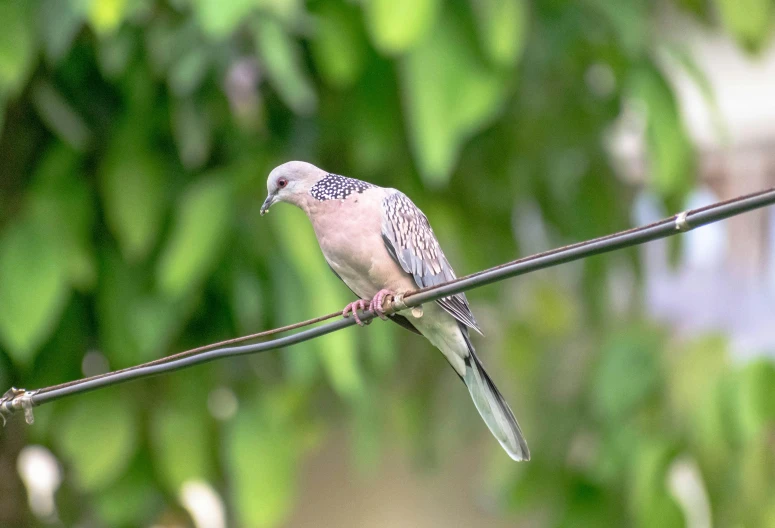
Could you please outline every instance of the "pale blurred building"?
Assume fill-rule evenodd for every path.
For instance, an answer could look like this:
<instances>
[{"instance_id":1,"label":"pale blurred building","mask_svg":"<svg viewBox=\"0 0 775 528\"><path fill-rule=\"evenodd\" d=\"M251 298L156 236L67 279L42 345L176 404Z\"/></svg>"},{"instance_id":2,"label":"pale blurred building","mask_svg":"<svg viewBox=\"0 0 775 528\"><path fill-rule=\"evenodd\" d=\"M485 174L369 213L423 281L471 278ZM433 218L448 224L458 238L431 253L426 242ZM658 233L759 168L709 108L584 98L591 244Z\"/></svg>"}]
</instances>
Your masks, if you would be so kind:
<instances>
[{"instance_id":1,"label":"pale blurred building","mask_svg":"<svg viewBox=\"0 0 775 528\"><path fill-rule=\"evenodd\" d=\"M756 56L749 55L730 39L674 12L664 16L663 30L665 41L685 49L706 77L713 94L714 104L710 104L693 77L665 53L662 65L677 93L681 112L689 135L696 148L699 188L684 207L693 208L775 186L775 42ZM649 244L642 249L646 267L646 297L649 310L654 317L672 322L678 330L692 333L713 330L729 332L737 357L765 354L775 355L775 326L772 313L775 302L775 210L770 208L748 213L685 235L681 261L677 269L668 265L666 241ZM649 169L645 161L643 136L636 117L624 116L613 137L611 150L625 179L643 182ZM635 211L633 221L638 224L650 222L677 212L663 210L644 192Z\"/></svg>"}]
</instances>

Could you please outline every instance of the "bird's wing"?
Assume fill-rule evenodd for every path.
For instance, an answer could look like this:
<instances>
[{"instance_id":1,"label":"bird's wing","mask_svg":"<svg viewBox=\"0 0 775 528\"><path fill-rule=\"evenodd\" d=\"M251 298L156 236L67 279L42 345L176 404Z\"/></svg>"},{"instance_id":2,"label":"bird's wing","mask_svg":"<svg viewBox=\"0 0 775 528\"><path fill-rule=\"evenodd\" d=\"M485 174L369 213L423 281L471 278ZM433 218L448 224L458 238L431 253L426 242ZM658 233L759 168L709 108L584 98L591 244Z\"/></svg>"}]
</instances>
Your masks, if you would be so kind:
<instances>
[{"instance_id":1,"label":"bird's wing","mask_svg":"<svg viewBox=\"0 0 775 528\"><path fill-rule=\"evenodd\" d=\"M390 254L406 273L412 275L417 286L421 288L429 287L455 279L456 277L435 236L426 216L422 212L407 196L395 190L382 201L382 238ZM464 294L460 293L436 301L441 307L463 324L481 333Z\"/></svg>"}]
</instances>

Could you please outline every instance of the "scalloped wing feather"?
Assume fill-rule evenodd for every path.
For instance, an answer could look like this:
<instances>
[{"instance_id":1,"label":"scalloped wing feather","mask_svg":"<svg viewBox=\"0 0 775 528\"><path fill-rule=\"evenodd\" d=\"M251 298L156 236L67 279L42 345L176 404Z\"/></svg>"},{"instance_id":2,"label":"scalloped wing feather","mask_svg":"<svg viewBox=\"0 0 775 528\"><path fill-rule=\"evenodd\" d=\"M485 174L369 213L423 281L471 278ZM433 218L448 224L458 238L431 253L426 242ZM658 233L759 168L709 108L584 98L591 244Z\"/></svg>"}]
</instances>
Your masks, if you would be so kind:
<instances>
[{"instance_id":1,"label":"scalloped wing feather","mask_svg":"<svg viewBox=\"0 0 775 528\"><path fill-rule=\"evenodd\" d=\"M427 218L417 206L405 195L395 190L382 201L382 237L389 253L399 264L406 273L412 275L417 286L423 288L437 285L455 279L455 274L439 245ZM462 323L480 333L482 333L471 311L465 295L460 293L436 301L443 309Z\"/></svg>"}]
</instances>

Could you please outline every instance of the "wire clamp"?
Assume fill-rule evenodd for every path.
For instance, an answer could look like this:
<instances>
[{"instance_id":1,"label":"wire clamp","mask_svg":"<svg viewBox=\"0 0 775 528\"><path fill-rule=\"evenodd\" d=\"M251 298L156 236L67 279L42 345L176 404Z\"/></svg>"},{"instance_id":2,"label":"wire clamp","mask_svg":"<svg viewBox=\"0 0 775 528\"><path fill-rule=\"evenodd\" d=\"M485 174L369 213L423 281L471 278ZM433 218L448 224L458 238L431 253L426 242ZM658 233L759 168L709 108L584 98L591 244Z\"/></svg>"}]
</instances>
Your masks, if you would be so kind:
<instances>
[{"instance_id":1,"label":"wire clamp","mask_svg":"<svg viewBox=\"0 0 775 528\"><path fill-rule=\"evenodd\" d=\"M391 302L392 308L394 312L398 312L407 309L408 307L404 301L404 293L399 293L391 297Z\"/></svg>"},{"instance_id":2,"label":"wire clamp","mask_svg":"<svg viewBox=\"0 0 775 528\"><path fill-rule=\"evenodd\" d=\"M29 424L34 424L34 418L33 411L34 403L32 398L38 391L29 391L12 387L0 399L0 418L2 418L2 425L5 426L8 417L20 409L24 411L25 421Z\"/></svg>"},{"instance_id":3,"label":"wire clamp","mask_svg":"<svg viewBox=\"0 0 775 528\"><path fill-rule=\"evenodd\" d=\"M676 216L675 223L676 230L682 232L690 231L693 227L689 225L688 220L688 210L680 213Z\"/></svg>"}]
</instances>

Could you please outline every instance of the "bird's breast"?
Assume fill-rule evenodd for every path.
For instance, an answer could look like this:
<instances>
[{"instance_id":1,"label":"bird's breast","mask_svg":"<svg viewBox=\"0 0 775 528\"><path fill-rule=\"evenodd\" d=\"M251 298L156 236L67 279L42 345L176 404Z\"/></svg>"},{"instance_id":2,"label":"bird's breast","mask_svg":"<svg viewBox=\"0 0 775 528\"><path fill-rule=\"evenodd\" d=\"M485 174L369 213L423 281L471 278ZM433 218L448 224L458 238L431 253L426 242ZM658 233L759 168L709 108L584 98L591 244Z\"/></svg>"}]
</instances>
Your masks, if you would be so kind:
<instances>
[{"instance_id":1,"label":"bird's breast","mask_svg":"<svg viewBox=\"0 0 775 528\"><path fill-rule=\"evenodd\" d=\"M374 193L367 191L362 193L353 194L344 200L329 200L317 203L309 214L321 249L328 263L352 291L364 299L373 296L382 288L397 289L411 289L411 285L403 283L404 273L388 253L381 236L382 217L381 198Z\"/></svg>"}]
</instances>

